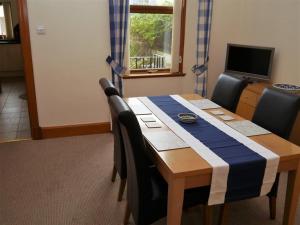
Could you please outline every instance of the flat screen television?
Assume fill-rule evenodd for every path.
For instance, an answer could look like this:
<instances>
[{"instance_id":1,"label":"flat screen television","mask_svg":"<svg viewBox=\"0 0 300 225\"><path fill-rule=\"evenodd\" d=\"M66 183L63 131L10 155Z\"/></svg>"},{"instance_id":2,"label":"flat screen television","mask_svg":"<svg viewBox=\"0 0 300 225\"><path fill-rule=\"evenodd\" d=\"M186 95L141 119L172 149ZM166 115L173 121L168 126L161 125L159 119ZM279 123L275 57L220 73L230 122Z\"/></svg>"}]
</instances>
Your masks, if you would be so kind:
<instances>
[{"instance_id":1,"label":"flat screen television","mask_svg":"<svg viewBox=\"0 0 300 225\"><path fill-rule=\"evenodd\" d=\"M251 80L255 80L259 79L264 80L270 80L271 72L272 68L272 64L275 48L267 47L250 46L244 45L233 44L229 43L227 46L227 51L225 67L225 73L235 75L241 76L247 79Z\"/></svg>"}]
</instances>

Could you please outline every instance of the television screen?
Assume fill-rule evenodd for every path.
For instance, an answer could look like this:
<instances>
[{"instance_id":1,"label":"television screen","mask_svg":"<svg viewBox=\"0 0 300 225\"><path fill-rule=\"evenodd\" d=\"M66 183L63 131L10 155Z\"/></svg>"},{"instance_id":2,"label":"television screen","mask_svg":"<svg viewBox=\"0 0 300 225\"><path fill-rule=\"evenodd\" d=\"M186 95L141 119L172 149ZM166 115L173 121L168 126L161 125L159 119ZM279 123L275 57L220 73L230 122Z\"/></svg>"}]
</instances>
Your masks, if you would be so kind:
<instances>
[{"instance_id":1,"label":"television screen","mask_svg":"<svg viewBox=\"0 0 300 225\"><path fill-rule=\"evenodd\" d=\"M250 46L237 45L233 44L228 44L227 49L227 55L226 59L225 72L240 75L251 78L255 78L268 80L270 77L272 62L274 52L274 48Z\"/></svg>"}]
</instances>

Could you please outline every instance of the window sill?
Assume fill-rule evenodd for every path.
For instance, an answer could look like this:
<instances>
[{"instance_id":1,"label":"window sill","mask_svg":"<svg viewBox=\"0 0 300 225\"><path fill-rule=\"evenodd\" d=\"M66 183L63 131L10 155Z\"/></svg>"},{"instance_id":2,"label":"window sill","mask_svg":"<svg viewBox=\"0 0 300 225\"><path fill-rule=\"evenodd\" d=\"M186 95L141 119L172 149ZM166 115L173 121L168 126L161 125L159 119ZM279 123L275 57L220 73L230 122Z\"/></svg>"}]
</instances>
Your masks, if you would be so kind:
<instances>
[{"instance_id":1,"label":"window sill","mask_svg":"<svg viewBox=\"0 0 300 225\"><path fill-rule=\"evenodd\" d=\"M178 72L174 73L173 73L167 72L169 73L145 73L135 74L125 75L121 78L126 79L131 79L148 78L158 78L175 77L181 77L185 76L185 73Z\"/></svg>"}]
</instances>

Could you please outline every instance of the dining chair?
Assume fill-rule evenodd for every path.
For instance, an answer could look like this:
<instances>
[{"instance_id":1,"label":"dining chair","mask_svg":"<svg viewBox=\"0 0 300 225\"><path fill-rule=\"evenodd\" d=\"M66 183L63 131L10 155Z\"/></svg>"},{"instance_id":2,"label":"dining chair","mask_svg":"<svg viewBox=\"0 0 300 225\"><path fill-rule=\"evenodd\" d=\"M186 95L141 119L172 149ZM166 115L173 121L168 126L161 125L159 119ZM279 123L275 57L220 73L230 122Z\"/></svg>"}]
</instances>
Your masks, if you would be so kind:
<instances>
[{"instance_id":1,"label":"dining chair","mask_svg":"<svg viewBox=\"0 0 300 225\"><path fill-rule=\"evenodd\" d=\"M300 96L295 95L276 90L271 88L266 88L263 92L262 96L259 101L253 116L252 121L258 125L285 139L289 139L290 134L297 116L300 106ZM270 215L271 220L276 218L276 202L279 182L279 178L280 174L278 173L274 184L271 191L268 195L269 199Z\"/></svg>"},{"instance_id":2,"label":"dining chair","mask_svg":"<svg viewBox=\"0 0 300 225\"><path fill-rule=\"evenodd\" d=\"M105 78L101 78L99 81L99 83L105 93L106 96L108 97L112 95L116 95L120 96L119 92L118 91L115 87L111 81Z\"/></svg>"},{"instance_id":3,"label":"dining chair","mask_svg":"<svg viewBox=\"0 0 300 225\"><path fill-rule=\"evenodd\" d=\"M270 88L265 88L263 93L258 103L252 119L252 122L287 140L289 137L295 121L300 107L300 96L295 95L287 93ZM276 177L276 180L269 194L267 195L269 199L270 218L275 220L276 216L276 202L279 182L280 174L278 173ZM222 211L223 216L221 216L223 221L220 224L224 225L225 223L227 211L228 206L224 204Z\"/></svg>"},{"instance_id":4,"label":"dining chair","mask_svg":"<svg viewBox=\"0 0 300 225\"><path fill-rule=\"evenodd\" d=\"M252 119L252 123L253 122L262 127L283 138L288 139L289 137L299 110L299 102L300 96L293 94L291 94L276 90L272 88L265 88L263 93L258 103Z\"/></svg>"},{"instance_id":5,"label":"dining chair","mask_svg":"<svg viewBox=\"0 0 300 225\"><path fill-rule=\"evenodd\" d=\"M235 112L242 92L247 85L247 81L229 75L223 74L222 73L219 77L213 92L211 100L217 104L228 110L232 112Z\"/></svg>"},{"instance_id":6,"label":"dining chair","mask_svg":"<svg viewBox=\"0 0 300 225\"><path fill-rule=\"evenodd\" d=\"M126 184L127 173L126 172L126 163L124 146L122 138L120 129L117 122L114 120L116 119L111 116L112 120L112 128L114 139L114 163L112 175L112 179L111 177L112 182L115 182L116 176L118 172L119 175L121 180L120 183L119 191L118 196L118 201L121 201L122 199ZM108 99L110 96L115 95L119 96L119 92L118 91L112 83L112 82L105 78L100 78L99 83Z\"/></svg>"},{"instance_id":7,"label":"dining chair","mask_svg":"<svg viewBox=\"0 0 300 225\"><path fill-rule=\"evenodd\" d=\"M136 225L148 225L167 215L167 205L168 187L165 181L154 166L149 166L146 152L147 150L137 118L125 102L118 96L112 96L109 98L112 114L118 118L119 123L124 142L127 165L127 199L126 210L124 220L124 225L127 225L131 214ZM206 205L208 200L209 190L209 186L206 187L190 189L184 192L184 208L186 208L202 204ZM204 218L206 225L210 223L209 213L206 212ZM206 206L204 207L207 212L210 207Z\"/></svg>"}]
</instances>

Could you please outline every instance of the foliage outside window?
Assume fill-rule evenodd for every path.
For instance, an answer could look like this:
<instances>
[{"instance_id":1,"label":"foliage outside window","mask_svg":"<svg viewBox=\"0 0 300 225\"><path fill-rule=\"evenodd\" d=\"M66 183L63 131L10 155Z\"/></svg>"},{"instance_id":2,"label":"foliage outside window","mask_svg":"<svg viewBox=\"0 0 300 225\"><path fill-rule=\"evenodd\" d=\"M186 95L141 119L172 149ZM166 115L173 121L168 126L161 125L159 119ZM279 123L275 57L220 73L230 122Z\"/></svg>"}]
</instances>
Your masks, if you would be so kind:
<instances>
[{"instance_id":1,"label":"foliage outside window","mask_svg":"<svg viewBox=\"0 0 300 225\"><path fill-rule=\"evenodd\" d=\"M130 70L140 70L155 71L163 69L170 69L172 65L172 41L173 19L173 8L174 0L130 0L131 7L130 22Z\"/></svg>"}]
</instances>

